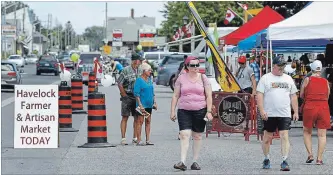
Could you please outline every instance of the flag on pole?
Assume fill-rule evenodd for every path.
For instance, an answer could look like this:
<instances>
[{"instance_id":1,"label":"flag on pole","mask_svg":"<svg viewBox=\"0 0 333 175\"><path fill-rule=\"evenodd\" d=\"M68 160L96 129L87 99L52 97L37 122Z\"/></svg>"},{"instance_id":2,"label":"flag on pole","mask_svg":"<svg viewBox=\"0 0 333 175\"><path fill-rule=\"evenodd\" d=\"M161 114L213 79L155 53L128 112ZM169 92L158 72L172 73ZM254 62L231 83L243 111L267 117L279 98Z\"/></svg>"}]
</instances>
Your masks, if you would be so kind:
<instances>
[{"instance_id":1,"label":"flag on pole","mask_svg":"<svg viewBox=\"0 0 333 175\"><path fill-rule=\"evenodd\" d=\"M227 25L235 18L236 14L229 8L228 7L225 17L224 24Z\"/></svg>"},{"instance_id":2,"label":"flag on pole","mask_svg":"<svg viewBox=\"0 0 333 175\"><path fill-rule=\"evenodd\" d=\"M206 41L206 42L212 53L213 64L215 72L215 76L216 80L219 84L222 90L226 92L233 92L240 91L241 89L238 83L227 66L226 67L226 63L222 60L222 58L217 49L217 47L213 40L211 36L206 33L208 33L206 28L193 3L194 2L188 1L190 2L186 2L187 5L190 10L196 24L201 34Z\"/></svg>"},{"instance_id":3,"label":"flag on pole","mask_svg":"<svg viewBox=\"0 0 333 175\"><path fill-rule=\"evenodd\" d=\"M248 9L248 5L247 4L243 4L238 2L237 3L242 9L247 10Z\"/></svg>"}]
</instances>

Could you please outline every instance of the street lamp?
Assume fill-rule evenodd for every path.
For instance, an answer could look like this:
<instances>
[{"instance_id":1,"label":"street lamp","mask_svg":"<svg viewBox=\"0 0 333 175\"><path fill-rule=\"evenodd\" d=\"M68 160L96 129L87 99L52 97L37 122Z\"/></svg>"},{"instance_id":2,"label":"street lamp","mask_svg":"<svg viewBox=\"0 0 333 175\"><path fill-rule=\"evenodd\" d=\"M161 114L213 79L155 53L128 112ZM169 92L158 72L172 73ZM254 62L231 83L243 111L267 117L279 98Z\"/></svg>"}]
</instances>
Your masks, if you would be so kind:
<instances>
[{"instance_id":1,"label":"street lamp","mask_svg":"<svg viewBox=\"0 0 333 175\"><path fill-rule=\"evenodd\" d=\"M176 31L178 27L175 23L172 27L174 32L176 32Z\"/></svg>"},{"instance_id":2,"label":"street lamp","mask_svg":"<svg viewBox=\"0 0 333 175\"><path fill-rule=\"evenodd\" d=\"M189 19L186 15L185 17L184 15L183 20L184 25L188 24Z\"/></svg>"}]
</instances>

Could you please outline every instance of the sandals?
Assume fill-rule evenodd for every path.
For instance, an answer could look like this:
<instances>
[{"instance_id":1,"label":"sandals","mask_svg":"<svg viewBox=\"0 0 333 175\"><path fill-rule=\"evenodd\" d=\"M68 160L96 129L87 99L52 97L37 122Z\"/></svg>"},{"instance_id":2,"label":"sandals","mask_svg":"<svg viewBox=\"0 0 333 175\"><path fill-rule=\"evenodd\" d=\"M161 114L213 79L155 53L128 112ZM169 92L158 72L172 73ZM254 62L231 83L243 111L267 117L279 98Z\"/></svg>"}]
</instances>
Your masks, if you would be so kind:
<instances>
[{"instance_id":1,"label":"sandals","mask_svg":"<svg viewBox=\"0 0 333 175\"><path fill-rule=\"evenodd\" d=\"M143 142L141 141L137 143L136 146L145 146L147 145Z\"/></svg>"},{"instance_id":2,"label":"sandals","mask_svg":"<svg viewBox=\"0 0 333 175\"><path fill-rule=\"evenodd\" d=\"M317 158L316 165L323 165L324 164L322 160L318 160Z\"/></svg>"},{"instance_id":3,"label":"sandals","mask_svg":"<svg viewBox=\"0 0 333 175\"><path fill-rule=\"evenodd\" d=\"M306 163L312 163L314 160L313 156L311 155L309 156L308 157L306 161Z\"/></svg>"},{"instance_id":4,"label":"sandals","mask_svg":"<svg viewBox=\"0 0 333 175\"><path fill-rule=\"evenodd\" d=\"M146 145L155 145L149 141L146 141Z\"/></svg>"}]
</instances>

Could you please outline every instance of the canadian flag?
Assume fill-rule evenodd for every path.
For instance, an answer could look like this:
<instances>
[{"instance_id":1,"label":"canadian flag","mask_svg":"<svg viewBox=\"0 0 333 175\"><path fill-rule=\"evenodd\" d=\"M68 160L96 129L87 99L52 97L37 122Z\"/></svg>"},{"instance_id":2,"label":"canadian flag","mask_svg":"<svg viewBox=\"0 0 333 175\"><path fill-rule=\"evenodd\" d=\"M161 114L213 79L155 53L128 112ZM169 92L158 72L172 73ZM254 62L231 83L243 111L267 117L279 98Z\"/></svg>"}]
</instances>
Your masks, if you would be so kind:
<instances>
[{"instance_id":1,"label":"canadian flag","mask_svg":"<svg viewBox=\"0 0 333 175\"><path fill-rule=\"evenodd\" d=\"M228 8L227 12L225 17L224 24L227 25L234 19L236 15L235 14L232 10Z\"/></svg>"},{"instance_id":2,"label":"canadian flag","mask_svg":"<svg viewBox=\"0 0 333 175\"><path fill-rule=\"evenodd\" d=\"M82 60L80 59L79 58L76 66L77 70L79 67L80 64L81 66Z\"/></svg>"},{"instance_id":3,"label":"canadian flag","mask_svg":"<svg viewBox=\"0 0 333 175\"><path fill-rule=\"evenodd\" d=\"M243 4L238 2L237 3L242 9L247 10L248 9L248 5L247 4Z\"/></svg>"}]
</instances>

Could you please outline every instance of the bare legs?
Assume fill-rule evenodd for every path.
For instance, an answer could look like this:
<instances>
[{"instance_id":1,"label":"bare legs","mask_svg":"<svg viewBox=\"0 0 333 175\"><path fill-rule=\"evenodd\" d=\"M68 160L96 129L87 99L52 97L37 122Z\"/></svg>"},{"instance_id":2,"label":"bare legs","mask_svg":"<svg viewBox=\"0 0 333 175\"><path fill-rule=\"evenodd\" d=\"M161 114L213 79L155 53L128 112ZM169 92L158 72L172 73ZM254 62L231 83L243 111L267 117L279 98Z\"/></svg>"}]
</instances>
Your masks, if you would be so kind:
<instances>
[{"instance_id":1,"label":"bare legs","mask_svg":"<svg viewBox=\"0 0 333 175\"><path fill-rule=\"evenodd\" d=\"M281 130L283 131L279 131L280 136L281 140L281 152L284 159L286 159L288 157L290 146L289 139L288 130ZM269 153L271 141L273 137L273 133L265 131L264 130L264 135L262 144L262 148L264 156L268 159L269 157Z\"/></svg>"},{"instance_id":2,"label":"bare legs","mask_svg":"<svg viewBox=\"0 0 333 175\"><path fill-rule=\"evenodd\" d=\"M318 129L318 134L317 132L318 138L318 145L317 158L318 160L322 160L323 158L323 153L325 149L326 145L326 129ZM304 142L308 155L309 156L313 156L312 147L312 128L309 128L303 127L303 130Z\"/></svg>"},{"instance_id":3,"label":"bare legs","mask_svg":"<svg viewBox=\"0 0 333 175\"><path fill-rule=\"evenodd\" d=\"M145 119L144 120L144 116L138 116L137 125L137 134L138 144L142 139L141 135L142 131L142 126L145 120L145 130L146 138L146 142L149 142L150 140L150 134L151 126L150 128L151 120L151 116L150 116Z\"/></svg>"},{"instance_id":4,"label":"bare legs","mask_svg":"<svg viewBox=\"0 0 333 175\"><path fill-rule=\"evenodd\" d=\"M121 124L120 125L121 131L121 135L122 139L126 138L126 136L127 122L129 117L127 116L122 116ZM136 125L137 121L137 117L134 117L133 128L133 138L136 138L137 134Z\"/></svg>"},{"instance_id":5,"label":"bare legs","mask_svg":"<svg viewBox=\"0 0 333 175\"><path fill-rule=\"evenodd\" d=\"M181 152L181 162L185 163L189 146L190 137L192 134L193 140L193 162L196 162L198 159L202 143L202 133L193 132L190 130L184 130L180 131Z\"/></svg>"}]
</instances>

